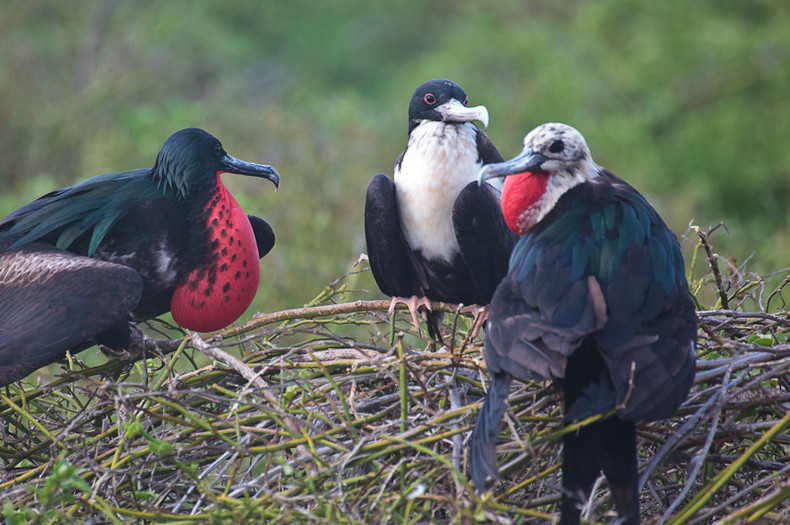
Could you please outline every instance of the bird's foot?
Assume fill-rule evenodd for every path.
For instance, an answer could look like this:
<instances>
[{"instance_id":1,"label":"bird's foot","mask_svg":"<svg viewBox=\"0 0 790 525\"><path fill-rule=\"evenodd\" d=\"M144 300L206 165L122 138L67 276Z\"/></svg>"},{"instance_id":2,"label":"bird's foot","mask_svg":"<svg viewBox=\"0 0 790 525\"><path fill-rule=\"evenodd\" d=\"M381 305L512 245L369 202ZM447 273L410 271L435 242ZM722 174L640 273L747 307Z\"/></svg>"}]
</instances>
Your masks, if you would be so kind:
<instances>
[{"instance_id":1,"label":"bird's foot","mask_svg":"<svg viewBox=\"0 0 790 525\"><path fill-rule=\"evenodd\" d=\"M121 325L122 335L117 331L107 331L97 336L97 343L101 351L106 355L116 360L125 362L138 360L136 359L143 354L148 338L143 331L133 324L130 323Z\"/></svg>"},{"instance_id":2,"label":"bird's foot","mask_svg":"<svg viewBox=\"0 0 790 525\"><path fill-rule=\"evenodd\" d=\"M137 355L142 355L143 353L152 351L159 352L155 340L148 336L140 329L135 326L131 326L131 336L129 344L129 351Z\"/></svg>"},{"instance_id":3,"label":"bird's foot","mask_svg":"<svg viewBox=\"0 0 790 525\"><path fill-rule=\"evenodd\" d=\"M125 348L116 349L106 345L99 343L98 347L103 354L114 360L123 362L127 362L132 360L132 353Z\"/></svg>"},{"instance_id":4,"label":"bird's foot","mask_svg":"<svg viewBox=\"0 0 790 525\"><path fill-rule=\"evenodd\" d=\"M470 306L465 306L461 309L461 313L473 316L473 322L471 334L471 338L476 338L486 319L487 319L488 309L488 305L468 305Z\"/></svg>"},{"instance_id":5,"label":"bird's foot","mask_svg":"<svg viewBox=\"0 0 790 525\"><path fill-rule=\"evenodd\" d=\"M428 311L432 311L431 301L426 297L421 297L414 295L409 298L403 297L393 297L393 298L388 310L388 315L392 315L394 312L397 304L401 303L407 306L411 315L413 325L418 332L420 332L419 316L418 313L420 307L424 308Z\"/></svg>"}]
</instances>

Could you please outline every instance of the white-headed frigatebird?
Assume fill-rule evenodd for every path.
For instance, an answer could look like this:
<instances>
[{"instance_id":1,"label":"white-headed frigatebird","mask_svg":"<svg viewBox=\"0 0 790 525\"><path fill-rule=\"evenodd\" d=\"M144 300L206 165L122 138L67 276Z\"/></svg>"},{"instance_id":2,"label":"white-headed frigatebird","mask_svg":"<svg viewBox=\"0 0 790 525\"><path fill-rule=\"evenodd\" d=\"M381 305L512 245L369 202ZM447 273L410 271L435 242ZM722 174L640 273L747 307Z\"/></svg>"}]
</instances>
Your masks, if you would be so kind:
<instances>
[{"instance_id":1,"label":"white-headed frigatebird","mask_svg":"<svg viewBox=\"0 0 790 525\"><path fill-rule=\"evenodd\" d=\"M635 422L669 417L685 399L695 376L696 311L685 279L682 254L676 237L645 198L631 186L594 162L584 138L575 128L561 124L543 124L525 136L523 153L508 161L484 167L479 180L505 176L501 206L508 224L520 237L510 257L509 272L498 287L491 302L486 330L484 356L492 382L470 438L470 474L477 488L483 490L489 480L497 478L495 445L502 423L511 376L526 380L541 376L560 384L564 400L564 419L568 423L616 410L616 415L564 435L561 523L580 523L580 510L601 470L606 477L619 515L628 523L639 523L639 504Z\"/></svg>"},{"instance_id":2,"label":"white-headed frigatebird","mask_svg":"<svg viewBox=\"0 0 790 525\"><path fill-rule=\"evenodd\" d=\"M0 222L0 385L6 385L63 356L67 350L79 351L96 342L118 350L140 335L133 322L170 312L181 327L198 331L212 331L231 324L248 308L257 290L260 276L260 259L274 246L274 232L262 218L247 216L220 179L220 174L231 173L266 178L279 186L279 175L273 167L241 161L226 153L219 141L204 130L193 128L177 131L166 140L152 168L100 175L47 194L10 214Z\"/></svg>"},{"instance_id":3,"label":"white-headed frigatebird","mask_svg":"<svg viewBox=\"0 0 790 525\"><path fill-rule=\"evenodd\" d=\"M409 105L408 143L396 161L393 180L383 174L375 175L367 189L365 211L365 234L370 266L375 279L382 292L393 297L390 314L398 301L409 305L413 320L417 326L417 310L421 304L430 310L429 300L487 306L497 285L507 270L507 259L516 239L505 224L499 204L501 183L478 185L477 180L481 165L504 160L484 131L472 123L478 121L488 127L488 110L483 106L467 107L467 96L463 89L450 80L436 79L421 84L414 92ZM433 337L438 336L435 318L428 317L428 330Z\"/></svg>"}]
</instances>

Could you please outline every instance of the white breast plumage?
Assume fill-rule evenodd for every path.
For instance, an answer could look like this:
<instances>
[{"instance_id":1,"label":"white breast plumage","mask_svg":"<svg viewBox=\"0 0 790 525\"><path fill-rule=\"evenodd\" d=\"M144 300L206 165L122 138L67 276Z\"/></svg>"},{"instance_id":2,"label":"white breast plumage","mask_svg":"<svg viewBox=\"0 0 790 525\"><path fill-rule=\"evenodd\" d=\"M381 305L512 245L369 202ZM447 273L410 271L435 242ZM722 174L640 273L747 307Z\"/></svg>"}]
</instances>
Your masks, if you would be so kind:
<instances>
[{"instance_id":1,"label":"white breast plumage","mask_svg":"<svg viewBox=\"0 0 790 525\"><path fill-rule=\"evenodd\" d=\"M402 231L412 249L420 250L425 258L431 260L442 259L451 264L459 249L452 222L452 210L456 199L465 186L478 178L481 165L479 160L476 139L476 128L472 123L448 124L442 122L424 121L412 131L406 151L400 165L400 169L396 168L394 175Z\"/></svg>"}]
</instances>

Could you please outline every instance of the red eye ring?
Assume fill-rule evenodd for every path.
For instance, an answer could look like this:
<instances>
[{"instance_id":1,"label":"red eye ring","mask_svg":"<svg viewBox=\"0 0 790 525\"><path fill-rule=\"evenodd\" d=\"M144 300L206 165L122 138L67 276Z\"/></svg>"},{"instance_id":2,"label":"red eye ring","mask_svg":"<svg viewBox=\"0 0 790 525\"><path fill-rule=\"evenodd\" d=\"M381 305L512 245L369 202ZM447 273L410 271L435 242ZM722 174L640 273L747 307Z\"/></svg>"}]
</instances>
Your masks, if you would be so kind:
<instances>
[{"instance_id":1,"label":"red eye ring","mask_svg":"<svg viewBox=\"0 0 790 525\"><path fill-rule=\"evenodd\" d=\"M428 93L424 95L424 101L429 105L434 105L436 102L436 97L432 93Z\"/></svg>"},{"instance_id":2,"label":"red eye ring","mask_svg":"<svg viewBox=\"0 0 790 525\"><path fill-rule=\"evenodd\" d=\"M468 101L468 97L465 97L462 103L465 107L467 105Z\"/></svg>"}]
</instances>

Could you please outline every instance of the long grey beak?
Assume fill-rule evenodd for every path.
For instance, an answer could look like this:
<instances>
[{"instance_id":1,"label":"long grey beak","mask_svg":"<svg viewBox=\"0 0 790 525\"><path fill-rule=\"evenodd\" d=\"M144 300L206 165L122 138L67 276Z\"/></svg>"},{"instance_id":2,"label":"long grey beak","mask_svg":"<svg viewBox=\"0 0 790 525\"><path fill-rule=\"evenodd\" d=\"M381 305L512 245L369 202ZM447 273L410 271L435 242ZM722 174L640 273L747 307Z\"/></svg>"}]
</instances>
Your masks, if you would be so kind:
<instances>
[{"instance_id":1,"label":"long grey beak","mask_svg":"<svg viewBox=\"0 0 790 525\"><path fill-rule=\"evenodd\" d=\"M221 160L224 170L230 173L265 178L273 182L276 188L279 188L280 178L279 174L275 168L271 166L247 162L236 158L227 153Z\"/></svg>"},{"instance_id":2,"label":"long grey beak","mask_svg":"<svg viewBox=\"0 0 790 525\"><path fill-rule=\"evenodd\" d=\"M481 184L486 180L499 177L503 178L509 175L534 171L539 171L543 163L549 159L543 155L538 153L533 153L532 149L528 148L512 159L498 163L488 164L483 167L480 172L478 183Z\"/></svg>"},{"instance_id":3,"label":"long grey beak","mask_svg":"<svg viewBox=\"0 0 790 525\"><path fill-rule=\"evenodd\" d=\"M461 102L456 99L452 99L436 108L436 111L440 113L444 122L469 122L478 121L482 123L484 129L487 129L489 121L488 109L484 106L468 107L464 106Z\"/></svg>"}]
</instances>

